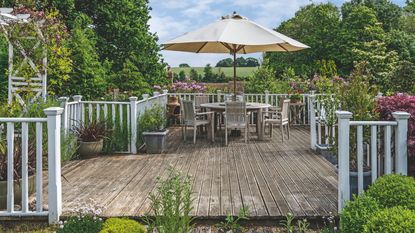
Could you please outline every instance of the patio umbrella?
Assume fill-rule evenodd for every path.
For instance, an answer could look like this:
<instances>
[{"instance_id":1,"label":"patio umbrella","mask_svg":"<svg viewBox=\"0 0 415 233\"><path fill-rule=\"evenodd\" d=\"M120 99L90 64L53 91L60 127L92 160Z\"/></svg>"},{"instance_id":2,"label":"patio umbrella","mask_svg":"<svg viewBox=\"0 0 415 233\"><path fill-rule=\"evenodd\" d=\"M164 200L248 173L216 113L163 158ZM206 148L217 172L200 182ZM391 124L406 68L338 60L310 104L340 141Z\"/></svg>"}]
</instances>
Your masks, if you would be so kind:
<instances>
[{"instance_id":1,"label":"patio umbrella","mask_svg":"<svg viewBox=\"0 0 415 233\"><path fill-rule=\"evenodd\" d=\"M223 16L220 20L196 30L185 34L174 39L166 42L162 45L164 50L181 51L185 52L206 53L229 53L233 55L234 94L236 97L236 54L243 54L261 52L268 52L272 51L279 52L285 52L296 51L308 48L308 46L273 30L264 27L251 21L244 17L235 13L228 16Z\"/></svg>"}]
</instances>

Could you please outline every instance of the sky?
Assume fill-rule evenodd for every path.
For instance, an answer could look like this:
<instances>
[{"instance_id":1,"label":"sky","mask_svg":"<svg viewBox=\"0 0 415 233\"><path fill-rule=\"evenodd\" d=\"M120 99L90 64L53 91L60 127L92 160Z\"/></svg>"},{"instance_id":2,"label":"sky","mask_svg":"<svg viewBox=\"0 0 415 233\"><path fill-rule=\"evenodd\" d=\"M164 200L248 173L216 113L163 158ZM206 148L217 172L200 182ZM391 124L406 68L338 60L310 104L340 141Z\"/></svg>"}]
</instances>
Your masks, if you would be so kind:
<instances>
[{"instance_id":1,"label":"sky","mask_svg":"<svg viewBox=\"0 0 415 233\"><path fill-rule=\"evenodd\" d=\"M217 20L222 16L231 14L234 11L257 23L269 28L275 28L282 22L293 17L295 13L300 7L312 3L328 2L329 1L316 0L312 1L308 0L237 0L233 1L229 0L150 0L150 5L152 9L149 23L151 32L156 33L159 38L159 44L175 38L187 32L192 31ZM204 66L207 64L215 65L220 59L232 57L226 54L200 54L170 51L162 51L161 53L164 59L170 66L175 67L182 63L186 63L193 67ZM394 3L402 6L405 5L405 0L392 0ZM331 2L338 6L345 2L344 0L331 0ZM256 58L260 58L262 54L252 54L244 55L245 58L251 56ZM295 38L300 41L302 38Z\"/></svg>"}]
</instances>

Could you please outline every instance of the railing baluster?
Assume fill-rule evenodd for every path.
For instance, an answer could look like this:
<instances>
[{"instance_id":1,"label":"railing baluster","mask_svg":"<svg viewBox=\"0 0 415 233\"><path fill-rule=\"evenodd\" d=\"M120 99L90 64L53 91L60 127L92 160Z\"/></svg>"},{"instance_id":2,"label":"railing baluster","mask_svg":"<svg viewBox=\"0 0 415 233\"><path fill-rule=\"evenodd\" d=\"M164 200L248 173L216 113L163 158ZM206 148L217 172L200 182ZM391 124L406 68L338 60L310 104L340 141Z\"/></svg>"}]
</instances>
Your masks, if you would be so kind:
<instances>
[{"instance_id":1,"label":"railing baluster","mask_svg":"<svg viewBox=\"0 0 415 233\"><path fill-rule=\"evenodd\" d=\"M371 127L371 147L370 152L371 150L371 170L372 184L377 178L377 165L378 167L377 158L377 127L378 126L374 125L372 126Z\"/></svg>"},{"instance_id":2,"label":"railing baluster","mask_svg":"<svg viewBox=\"0 0 415 233\"><path fill-rule=\"evenodd\" d=\"M28 185L28 133L29 135L28 127L28 123L23 121L22 126L22 133L21 137L22 145L21 143L22 149L22 165L21 163L22 169L22 173L21 177L22 185L21 189L22 193L22 204L21 208L23 213L27 213L29 209L28 208L28 192L29 194Z\"/></svg>"},{"instance_id":3,"label":"railing baluster","mask_svg":"<svg viewBox=\"0 0 415 233\"><path fill-rule=\"evenodd\" d=\"M392 126L389 125L385 126L384 145L385 163L384 165L385 169L384 173L387 174L391 174L392 172L392 167L391 148L391 127Z\"/></svg>"},{"instance_id":4,"label":"railing baluster","mask_svg":"<svg viewBox=\"0 0 415 233\"><path fill-rule=\"evenodd\" d=\"M358 181L358 192L359 194L363 192L363 168L363 127L362 125L358 125L357 128L357 163Z\"/></svg>"},{"instance_id":5,"label":"railing baluster","mask_svg":"<svg viewBox=\"0 0 415 233\"><path fill-rule=\"evenodd\" d=\"M98 123L100 120L100 104L96 104L96 119Z\"/></svg>"},{"instance_id":6,"label":"railing baluster","mask_svg":"<svg viewBox=\"0 0 415 233\"><path fill-rule=\"evenodd\" d=\"M14 211L14 136L14 123L8 122L7 125L7 157L7 208L7 212L11 212L10 213Z\"/></svg>"},{"instance_id":7,"label":"railing baluster","mask_svg":"<svg viewBox=\"0 0 415 233\"><path fill-rule=\"evenodd\" d=\"M112 107L111 111L112 109L112 121L114 127L115 125L115 114L116 116L115 108L115 104L111 104L111 109Z\"/></svg>"},{"instance_id":8,"label":"railing baluster","mask_svg":"<svg viewBox=\"0 0 415 233\"><path fill-rule=\"evenodd\" d=\"M90 102L88 105L89 122L92 122L93 116L93 110L92 105Z\"/></svg>"},{"instance_id":9,"label":"railing baluster","mask_svg":"<svg viewBox=\"0 0 415 233\"><path fill-rule=\"evenodd\" d=\"M43 148L42 143L43 145L43 125L41 122L37 122L36 125L36 211L40 213L43 209L43 184L42 175L43 169L42 165Z\"/></svg>"},{"instance_id":10,"label":"railing baluster","mask_svg":"<svg viewBox=\"0 0 415 233\"><path fill-rule=\"evenodd\" d=\"M123 113L124 109L123 111L123 105L121 104L119 104L119 112L120 122L119 122L120 124L121 130L123 126Z\"/></svg>"},{"instance_id":11,"label":"railing baluster","mask_svg":"<svg viewBox=\"0 0 415 233\"><path fill-rule=\"evenodd\" d=\"M106 104L105 103L103 107L104 115L104 121L107 122L108 118L108 105Z\"/></svg>"}]
</instances>

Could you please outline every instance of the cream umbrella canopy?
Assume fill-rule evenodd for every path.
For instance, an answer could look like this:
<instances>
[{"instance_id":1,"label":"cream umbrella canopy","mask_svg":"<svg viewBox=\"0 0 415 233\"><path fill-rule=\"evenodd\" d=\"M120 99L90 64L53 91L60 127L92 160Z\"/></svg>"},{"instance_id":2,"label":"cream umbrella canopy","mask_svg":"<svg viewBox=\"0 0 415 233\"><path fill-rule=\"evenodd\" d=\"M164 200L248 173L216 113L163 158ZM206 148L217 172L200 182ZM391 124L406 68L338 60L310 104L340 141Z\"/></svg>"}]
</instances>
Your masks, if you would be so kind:
<instances>
[{"instance_id":1,"label":"cream umbrella canopy","mask_svg":"<svg viewBox=\"0 0 415 233\"><path fill-rule=\"evenodd\" d=\"M162 45L162 49L167 50L188 52L201 53L229 53L233 55L234 81L234 93L236 97L236 54L243 54L261 52L285 52L296 51L308 48L308 46L273 30L264 27L251 21L244 17L234 12L232 15L224 16L219 20L194 31L186 33L172 40L166 42Z\"/></svg>"}]
</instances>

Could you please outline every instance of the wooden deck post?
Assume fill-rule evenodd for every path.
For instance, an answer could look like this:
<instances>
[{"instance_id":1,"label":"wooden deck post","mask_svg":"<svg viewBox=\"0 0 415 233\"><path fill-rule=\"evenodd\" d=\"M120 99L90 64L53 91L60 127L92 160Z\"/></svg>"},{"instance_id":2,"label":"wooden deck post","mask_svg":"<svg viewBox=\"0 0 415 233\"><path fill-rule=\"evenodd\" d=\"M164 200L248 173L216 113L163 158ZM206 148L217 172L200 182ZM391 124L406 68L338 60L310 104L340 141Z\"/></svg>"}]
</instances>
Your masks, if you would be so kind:
<instances>
[{"instance_id":1,"label":"wooden deck post","mask_svg":"<svg viewBox=\"0 0 415 233\"><path fill-rule=\"evenodd\" d=\"M50 224L56 224L59 222L59 218L62 211L62 202L61 169L61 115L64 109L57 107L54 107L43 110L47 116L48 147L48 209L49 215L48 219Z\"/></svg>"},{"instance_id":2,"label":"wooden deck post","mask_svg":"<svg viewBox=\"0 0 415 233\"><path fill-rule=\"evenodd\" d=\"M217 101L216 102L221 102L221 98L222 92L221 90L217 90ZM212 101L214 102L216 101Z\"/></svg>"},{"instance_id":3,"label":"wooden deck post","mask_svg":"<svg viewBox=\"0 0 415 233\"><path fill-rule=\"evenodd\" d=\"M137 102L138 98L133 96L129 98L130 102L130 109L131 127L130 131L131 135L130 139L131 153L133 154L137 154L137 119Z\"/></svg>"},{"instance_id":4,"label":"wooden deck post","mask_svg":"<svg viewBox=\"0 0 415 233\"><path fill-rule=\"evenodd\" d=\"M410 114L406 112L393 112L392 114L395 119L397 123L396 131L395 132L395 149L396 153L395 170L396 173L404 175L407 175L408 170L407 153L407 144L408 124L408 120L410 116Z\"/></svg>"},{"instance_id":5,"label":"wooden deck post","mask_svg":"<svg viewBox=\"0 0 415 233\"><path fill-rule=\"evenodd\" d=\"M60 107L63 108L62 119L62 127L65 133L69 132L68 131L69 126L68 119L69 121L68 110L68 102L69 98L67 97L60 97L58 100L61 102Z\"/></svg>"},{"instance_id":6,"label":"wooden deck post","mask_svg":"<svg viewBox=\"0 0 415 233\"><path fill-rule=\"evenodd\" d=\"M349 142L350 124L350 120L352 117L352 113L347 111L336 111L336 115L338 118L338 179L338 210L340 213L346 201L348 201L350 198L349 163Z\"/></svg>"},{"instance_id":7,"label":"wooden deck post","mask_svg":"<svg viewBox=\"0 0 415 233\"><path fill-rule=\"evenodd\" d=\"M316 129L316 125L315 106L315 97L314 93L311 93L311 95L309 97L310 118L309 117L310 121L310 145L311 149L316 150L317 136Z\"/></svg>"},{"instance_id":8,"label":"wooden deck post","mask_svg":"<svg viewBox=\"0 0 415 233\"><path fill-rule=\"evenodd\" d=\"M74 95L73 98L75 102L77 102L76 106L75 104L76 113L75 118L76 118L75 120L75 124L79 126L80 123L81 125L81 107L82 95Z\"/></svg>"},{"instance_id":9,"label":"wooden deck post","mask_svg":"<svg viewBox=\"0 0 415 233\"><path fill-rule=\"evenodd\" d=\"M268 104L269 104L269 93L271 93L267 90L265 90L265 103Z\"/></svg>"}]
</instances>

